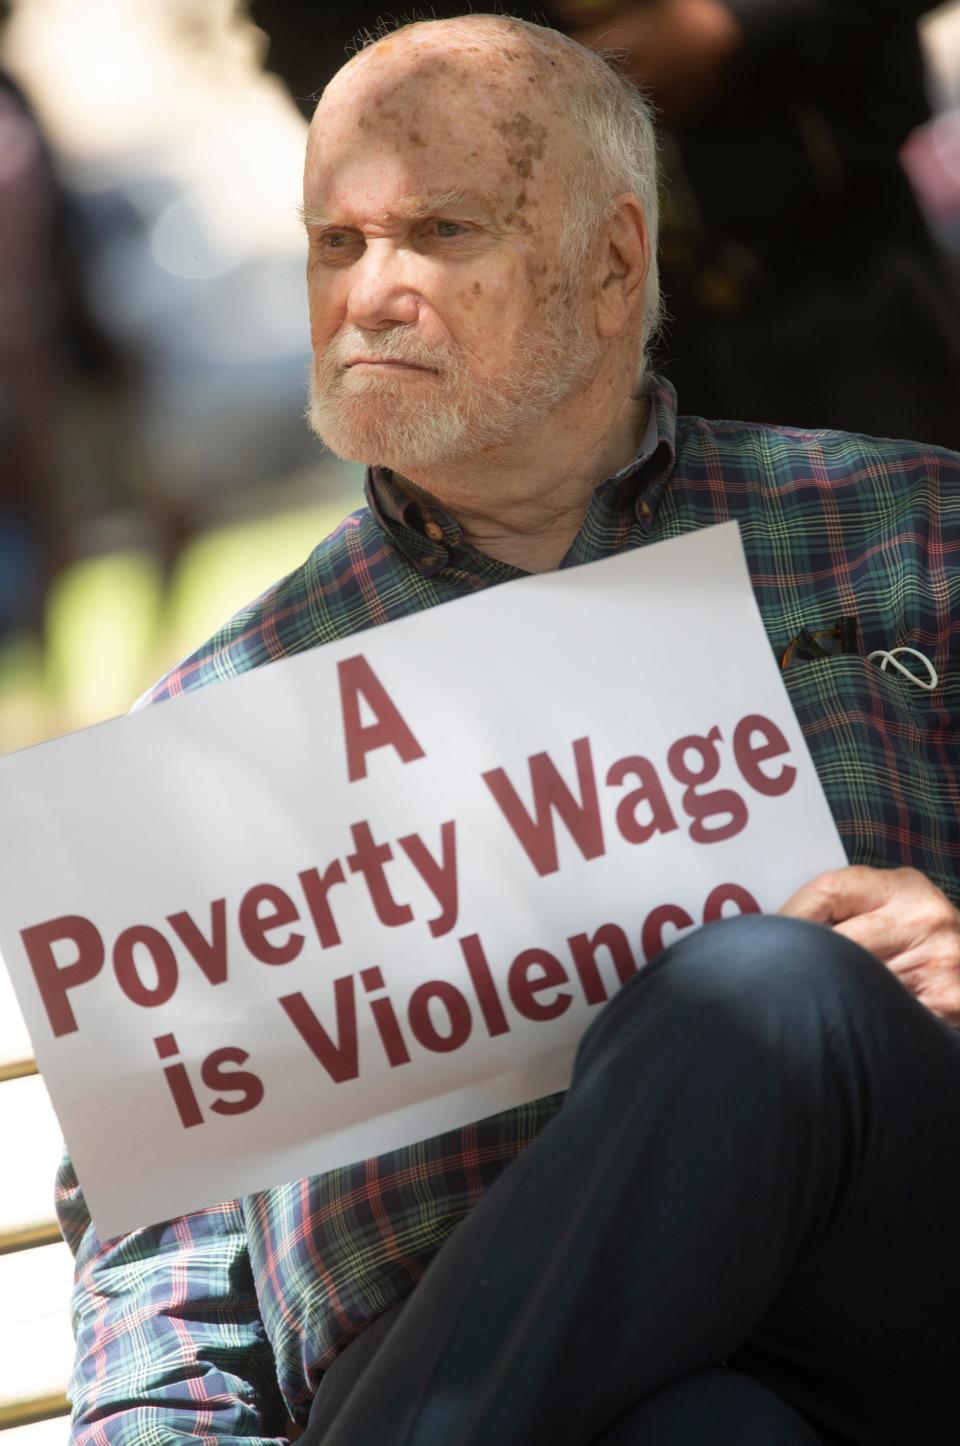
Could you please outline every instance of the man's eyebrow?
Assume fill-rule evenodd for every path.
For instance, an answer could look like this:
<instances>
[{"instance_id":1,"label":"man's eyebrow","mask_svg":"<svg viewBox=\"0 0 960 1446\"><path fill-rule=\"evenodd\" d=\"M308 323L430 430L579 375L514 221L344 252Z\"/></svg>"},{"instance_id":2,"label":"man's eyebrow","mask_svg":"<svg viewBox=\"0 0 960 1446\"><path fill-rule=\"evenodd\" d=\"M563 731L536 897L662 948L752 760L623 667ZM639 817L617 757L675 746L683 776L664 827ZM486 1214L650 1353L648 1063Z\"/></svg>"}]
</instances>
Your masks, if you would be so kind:
<instances>
[{"instance_id":1,"label":"man's eyebrow","mask_svg":"<svg viewBox=\"0 0 960 1446\"><path fill-rule=\"evenodd\" d=\"M302 225L306 227L315 227L322 228L332 224L329 218L300 203L296 209L297 215Z\"/></svg>"},{"instance_id":2,"label":"man's eyebrow","mask_svg":"<svg viewBox=\"0 0 960 1446\"><path fill-rule=\"evenodd\" d=\"M410 212L411 219L419 219L442 212L456 211L462 209L477 211L490 214L492 209L488 198L478 192L465 188L455 188L437 196L421 200Z\"/></svg>"},{"instance_id":3,"label":"man's eyebrow","mask_svg":"<svg viewBox=\"0 0 960 1446\"><path fill-rule=\"evenodd\" d=\"M402 214L390 212L390 219L420 220L433 215L466 210L492 216L493 210L488 198L478 192L463 188L456 188L433 197L416 199L415 203ZM298 215L303 226L322 228L345 224L304 205L297 207Z\"/></svg>"}]
</instances>

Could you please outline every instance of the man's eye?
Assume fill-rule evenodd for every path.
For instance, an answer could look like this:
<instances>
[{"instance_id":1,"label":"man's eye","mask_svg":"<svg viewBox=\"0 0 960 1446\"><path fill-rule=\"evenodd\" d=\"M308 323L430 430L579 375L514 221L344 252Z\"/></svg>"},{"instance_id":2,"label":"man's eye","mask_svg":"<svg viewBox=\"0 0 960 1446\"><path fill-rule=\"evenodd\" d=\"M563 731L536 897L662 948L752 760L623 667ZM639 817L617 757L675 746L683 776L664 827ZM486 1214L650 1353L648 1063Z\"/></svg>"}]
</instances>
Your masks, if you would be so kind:
<instances>
[{"instance_id":1,"label":"man's eye","mask_svg":"<svg viewBox=\"0 0 960 1446\"><path fill-rule=\"evenodd\" d=\"M315 238L313 246L313 253L316 259L331 264L346 264L352 261L357 254L358 244L362 249L362 239L355 232L347 230L330 230L322 233Z\"/></svg>"},{"instance_id":2,"label":"man's eye","mask_svg":"<svg viewBox=\"0 0 960 1446\"><path fill-rule=\"evenodd\" d=\"M458 223L444 220L439 220L434 222L434 228L437 235L441 237L448 238L455 237L465 233L466 228Z\"/></svg>"}]
</instances>

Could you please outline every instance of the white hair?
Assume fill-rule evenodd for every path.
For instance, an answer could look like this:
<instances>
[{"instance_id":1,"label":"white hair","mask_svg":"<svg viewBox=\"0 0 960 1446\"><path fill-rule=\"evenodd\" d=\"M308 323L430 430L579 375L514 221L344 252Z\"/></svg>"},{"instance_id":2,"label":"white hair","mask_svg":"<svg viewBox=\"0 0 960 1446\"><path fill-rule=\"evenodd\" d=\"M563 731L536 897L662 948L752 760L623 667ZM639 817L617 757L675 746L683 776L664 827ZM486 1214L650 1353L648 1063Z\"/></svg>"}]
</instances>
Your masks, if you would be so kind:
<instances>
[{"instance_id":1,"label":"white hair","mask_svg":"<svg viewBox=\"0 0 960 1446\"><path fill-rule=\"evenodd\" d=\"M613 59L577 48L582 54L575 81L565 91L567 114L579 154L569 185L568 204L560 246L563 261L575 275L581 271L608 216L614 197L627 191L639 198L646 220L651 249L650 265L645 284L642 345L645 350L663 319L657 252L659 221L659 195L657 145L652 107L638 87L615 67ZM559 35L557 39L573 47L575 43Z\"/></svg>"},{"instance_id":2,"label":"white hair","mask_svg":"<svg viewBox=\"0 0 960 1446\"><path fill-rule=\"evenodd\" d=\"M477 26L475 38L496 48L506 30L524 38L536 53L554 63L559 58L564 70L564 103L574 149L562 230L557 248L564 275L574 284L580 278L598 237L609 217L614 199L626 191L636 196L643 207L651 246L650 268L646 277L641 335L640 373L645 374L647 349L664 318L657 257L659 214L658 159L653 107L639 88L618 68L619 58L613 53L602 54L589 50L553 28L504 15L470 14L439 22L413 20L399 25L381 22L376 32L363 35L363 49L400 30L435 23Z\"/></svg>"}]
</instances>

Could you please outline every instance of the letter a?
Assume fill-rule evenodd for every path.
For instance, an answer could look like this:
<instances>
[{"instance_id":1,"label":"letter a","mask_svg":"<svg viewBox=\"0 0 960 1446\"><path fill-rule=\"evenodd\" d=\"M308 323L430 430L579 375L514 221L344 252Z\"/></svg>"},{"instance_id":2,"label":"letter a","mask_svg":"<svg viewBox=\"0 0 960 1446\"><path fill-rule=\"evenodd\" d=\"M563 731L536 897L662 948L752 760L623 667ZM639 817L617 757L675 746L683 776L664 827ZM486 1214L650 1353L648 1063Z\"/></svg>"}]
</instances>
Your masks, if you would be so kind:
<instances>
[{"instance_id":1,"label":"letter a","mask_svg":"<svg viewBox=\"0 0 960 1446\"><path fill-rule=\"evenodd\" d=\"M426 755L364 656L358 655L338 663L338 669L349 781L353 782L366 777L366 753L391 745L405 764ZM367 725L361 724L359 700L362 696L377 721Z\"/></svg>"}]
</instances>

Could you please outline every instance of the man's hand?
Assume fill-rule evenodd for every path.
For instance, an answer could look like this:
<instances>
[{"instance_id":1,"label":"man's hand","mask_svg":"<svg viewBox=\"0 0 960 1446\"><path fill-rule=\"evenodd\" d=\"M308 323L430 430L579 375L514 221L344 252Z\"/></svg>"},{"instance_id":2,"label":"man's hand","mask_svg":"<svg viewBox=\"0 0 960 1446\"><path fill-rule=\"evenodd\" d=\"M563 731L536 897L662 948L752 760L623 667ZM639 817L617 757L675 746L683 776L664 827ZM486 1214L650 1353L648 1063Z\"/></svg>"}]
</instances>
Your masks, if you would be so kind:
<instances>
[{"instance_id":1,"label":"man's hand","mask_svg":"<svg viewBox=\"0 0 960 1446\"><path fill-rule=\"evenodd\" d=\"M728 63L743 43L744 35L738 21L722 0L639 0L622 4L598 22L580 27L576 15L586 9L569 0L551 7L572 26L572 37L587 47L627 52L626 72L651 94L668 119L683 119L711 97L721 83Z\"/></svg>"},{"instance_id":2,"label":"man's hand","mask_svg":"<svg viewBox=\"0 0 960 1446\"><path fill-rule=\"evenodd\" d=\"M929 1009L955 1027L960 1027L960 913L939 889L914 868L884 869L855 866L823 874L792 896L779 911L781 915L828 925L869 951L896 974L906 986Z\"/></svg>"}]
</instances>

